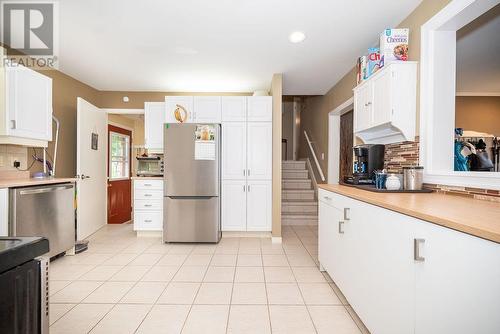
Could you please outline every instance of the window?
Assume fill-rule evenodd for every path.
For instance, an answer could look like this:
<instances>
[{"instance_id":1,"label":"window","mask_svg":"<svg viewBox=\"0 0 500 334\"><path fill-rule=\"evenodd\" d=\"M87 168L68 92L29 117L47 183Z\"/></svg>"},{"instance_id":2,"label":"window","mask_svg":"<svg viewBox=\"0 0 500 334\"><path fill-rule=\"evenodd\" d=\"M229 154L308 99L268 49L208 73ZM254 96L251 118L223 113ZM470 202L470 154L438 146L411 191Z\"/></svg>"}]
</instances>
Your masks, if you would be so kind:
<instances>
[{"instance_id":1,"label":"window","mask_svg":"<svg viewBox=\"0 0 500 334\"><path fill-rule=\"evenodd\" d=\"M457 59L462 59L461 55L457 54L457 43L460 47L457 37L461 37L460 29L466 26L491 9L496 5L495 1L469 0L452 0L449 4L421 27L421 44L420 107L420 156L421 164L425 167L424 182L429 183L493 189L500 189L500 173L495 171L487 173L479 171L454 171L454 158L456 106L457 87L463 89L457 79L463 78L463 73L457 73ZM490 68L497 65L496 61ZM467 51L472 51L470 46Z\"/></svg>"},{"instance_id":2,"label":"window","mask_svg":"<svg viewBox=\"0 0 500 334\"><path fill-rule=\"evenodd\" d=\"M129 168L130 164L130 136L114 132L110 132L110 162L109 175L110 179L120 179L129 178L130 172Z\"/></svg>"}]
</instances>

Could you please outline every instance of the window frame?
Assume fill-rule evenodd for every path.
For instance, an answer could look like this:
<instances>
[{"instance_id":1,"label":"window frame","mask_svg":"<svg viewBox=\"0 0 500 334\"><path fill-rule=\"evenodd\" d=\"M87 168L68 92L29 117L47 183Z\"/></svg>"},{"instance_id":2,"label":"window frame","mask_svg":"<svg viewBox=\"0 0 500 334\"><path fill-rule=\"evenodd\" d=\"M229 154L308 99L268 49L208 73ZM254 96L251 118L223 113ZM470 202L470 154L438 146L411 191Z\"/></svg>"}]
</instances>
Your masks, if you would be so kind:
<instances>
[{"instance_id":1,"label":"window frame","mask_svg":"<svg viewBox=\"0 0 500 334\"><path fill-rule=\"evenodd\" d=\"M109 160L108 162L109 166L108 177L110 181L126 180L130 179L131 173L131 136L127 134L121 133L111 130L109 130L109 138L110 136L109 143L110 149L109 156ZM111 148L112 146L112 137L115 135L119 137L126 138L127 148L123 151L126 153L126 157L122 163L126 165L127 171L127 176L125 177L122 176L118 177L112 177L112 163L114 162Z\"/></svg>"}]
</instances>

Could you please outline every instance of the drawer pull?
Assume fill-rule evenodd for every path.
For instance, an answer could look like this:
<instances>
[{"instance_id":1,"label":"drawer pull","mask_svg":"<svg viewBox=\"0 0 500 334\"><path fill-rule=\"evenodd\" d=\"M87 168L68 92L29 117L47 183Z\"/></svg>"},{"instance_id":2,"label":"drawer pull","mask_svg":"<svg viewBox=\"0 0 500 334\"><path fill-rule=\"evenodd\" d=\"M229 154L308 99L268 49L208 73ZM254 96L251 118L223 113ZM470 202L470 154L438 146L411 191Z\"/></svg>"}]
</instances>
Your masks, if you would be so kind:
<instances>
[{"instance_id":1,"label":"drawer pull","mask_svg":"<svg viewBox=\"0 0 500 334\"><path fill-rule=\"evenodd\" d=\"M148 207L152 207L152 205L150 204L146 204L143 206Z\"/></svg>"},{"instance_id":2,"label":"drawer pull","mask_svg":"<svg viewBox=\"0 0 500 334\"><path fill-rule=\"evenodd\" d=\"M350 219L350 208L344 208L343 213L344 218L343 219L347 221L351 220Z\"/></svg>"},{"instance_id":3,"label":"drawer pull","mask_svg":"<svg viewBox=\"0 0 500 334\"><path fill-rule=\"evenodd\" d=\"M344 222L345 221L339 221L338 232L340 234L344 234L343 226Z\"/></svg>"},{"instance_id":4,"label":"drawer pull","mask_svg":"<svg viewBox=\"0 0 500 334\"><path fill-rule=\"evenodd\" d=\"M145 197L150 197L153 195L151 194L144 194Z\"/></svg>"},{"instance_id":5,"label":"drawer pull","mask_svg":"<svg viewBox=\"0 0 500 334\"><path fill-rule=\"evenodd\" d=\"M324 196L324 199L328 201L331 201L333 199L327 196Z\"/></svg>"},{"instance_id":6,"label":"drawer pull","mask_svg":"<svg viewBox=\"0 0 500 334\"><path fill-rule=\"evenodd\" d=\"M425 257L421 256L420 253L420 245L424 243L425 243L425 239L417 238L415 238L414 241L414 260L418 262L423 262L425 261Z\"/></svg>"},{"instance_id":7,"label":"drawer pull","mask_svg":"<svg viewBox=\"0 0 500 334\"><path fill-rule=\"evenodd\" d=\"M153 221L151 220L143 220L147 223L151 223Z\"/></svg>"},{"instance_id":8,"label":"drawer pull","mask_svg":"<svg viewBox=\"0 0 500 334\"><path fill-rule=\"evenodd\" d=\"M144 186L148 187L152 186L152 184L144 184Z\"/></svg>"}]
</instances>

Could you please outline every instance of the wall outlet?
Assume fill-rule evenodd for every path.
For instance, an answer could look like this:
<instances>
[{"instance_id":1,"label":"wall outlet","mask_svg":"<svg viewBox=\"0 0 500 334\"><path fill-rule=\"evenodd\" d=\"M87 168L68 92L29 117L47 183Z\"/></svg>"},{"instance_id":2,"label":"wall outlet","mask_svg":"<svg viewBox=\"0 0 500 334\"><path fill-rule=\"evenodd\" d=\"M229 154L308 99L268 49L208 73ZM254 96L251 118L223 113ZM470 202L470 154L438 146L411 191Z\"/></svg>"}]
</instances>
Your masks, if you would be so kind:
<instances>
[{"instance_id":1,"label":"wall outlet","mask_svg":"<svg viewBox=\"0 0 500 334\"><path fill-rule=\"evenodd\" d=\"M16 160L13 162L13 166L16 168L19 168L21 166L21 162L20 162Z\"/></svg>"},{"instance_id":2,"label":"wall outlet","mask_svg":"<svg viewBox=\"0 0 500 334\"><path fill-rule=\"evenodd\" d=\"M321 160L324 160L325 158L325 153L321 153Z\"/></svg>"}]
</instances>

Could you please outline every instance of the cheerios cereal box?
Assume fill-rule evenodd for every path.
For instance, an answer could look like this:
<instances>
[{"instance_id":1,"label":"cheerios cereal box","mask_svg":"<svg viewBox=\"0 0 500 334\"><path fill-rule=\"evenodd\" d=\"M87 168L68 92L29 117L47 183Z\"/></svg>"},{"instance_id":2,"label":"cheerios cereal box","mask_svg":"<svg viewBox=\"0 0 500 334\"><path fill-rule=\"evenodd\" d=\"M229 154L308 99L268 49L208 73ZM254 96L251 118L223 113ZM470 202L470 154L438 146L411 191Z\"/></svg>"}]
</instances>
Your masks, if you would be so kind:
<instances>
[{"instance_id":1,"label":"cheerios cereal box","mask_svg":"<svg viewBox=\"0 0 500 334\"><path fill-rule=\"evenodd\" d=\"M380 38L380 53L381 61L380 65L381 67L392 62L399 61L404 61L408 60L409 33L409 29L403 28L397 29L385 29L385 31L381 33Z\"/></svg>"}]
</instances>

